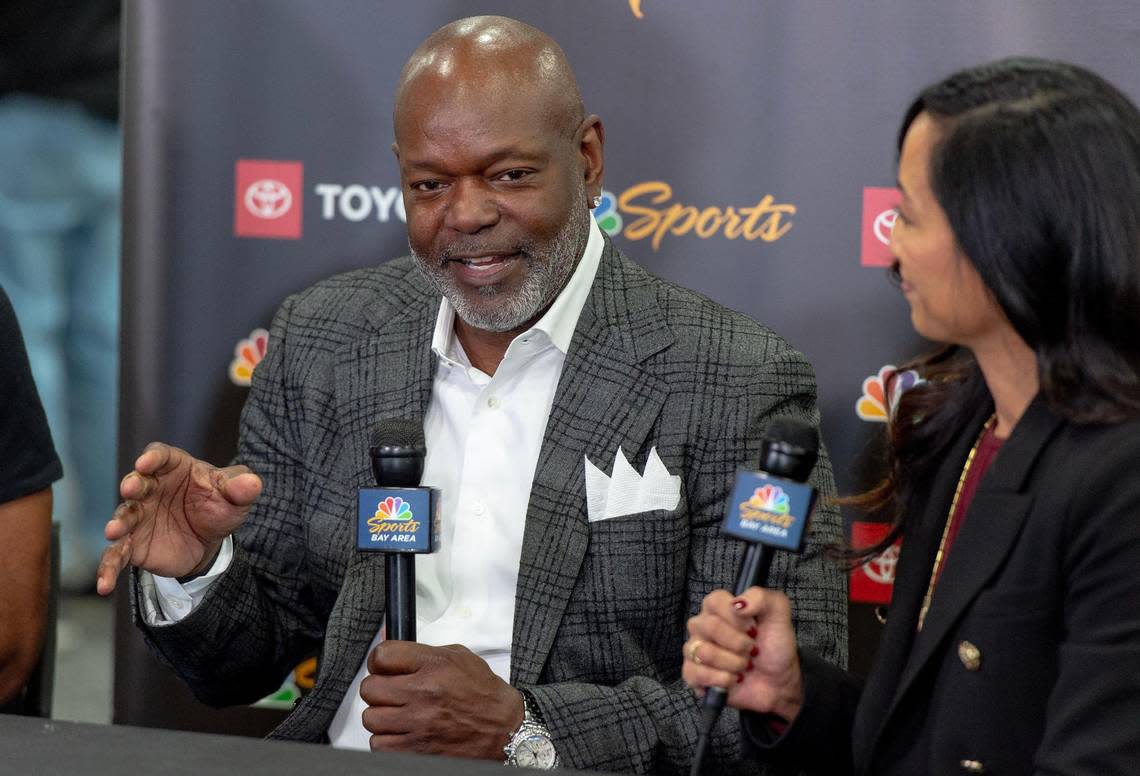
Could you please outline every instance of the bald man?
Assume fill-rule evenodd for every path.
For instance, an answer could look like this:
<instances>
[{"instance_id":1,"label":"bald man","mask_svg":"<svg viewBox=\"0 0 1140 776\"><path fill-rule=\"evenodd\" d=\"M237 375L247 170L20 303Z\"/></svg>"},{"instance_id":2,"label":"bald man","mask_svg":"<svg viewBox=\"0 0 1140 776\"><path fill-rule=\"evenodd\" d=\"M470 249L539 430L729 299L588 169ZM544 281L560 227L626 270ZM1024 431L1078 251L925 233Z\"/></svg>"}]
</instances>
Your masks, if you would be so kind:
<instances>
[{"instance_id":1,"label":"bald man","mask_svg":"<svg viewBox=\"0 0 1140 776\"><path fill-rule=\"evenodd\" d=\"M122 503L109 524L98 589L108 594L122 568L135 566L134 601L146 638L203 700L216 704L250 702L271 691L298 660L320 650L317 684L272 736L355 747L646 773L686 770L697 734L698 708L680 678L680 644L704 593L733 579L742 548L720 536L719 524L737 467L755 463L766 419L778 414L818 421L811 367L771 331L702 297L654 278L625 257L599 230L590 214L602 187L604 133L599 117L587 115L562 49L537 29L499 16L456 21L433 34L412 54L400 77L393 120L412 257L331 278L285 301L275 320L242 417L238 466L218 469L168 445L150 445L121 484ZM418 643L383 640L383 560L355 549L356 487L370 484L368 439L378 418L423 418L428 453L422 481L442 490L442 535L438 553L416 557ZM838 514L828 505L816 515L807 556L777 559L771 579L795 602L799 640L841 665L846 657L845 595L841 574L819 556L819 546L840 539ZM711 753L724 772L755 768L738 760L737 719L725 713ZM826 494L834 491L825 454L812 479Z\"/></svg>"}]
</instances>

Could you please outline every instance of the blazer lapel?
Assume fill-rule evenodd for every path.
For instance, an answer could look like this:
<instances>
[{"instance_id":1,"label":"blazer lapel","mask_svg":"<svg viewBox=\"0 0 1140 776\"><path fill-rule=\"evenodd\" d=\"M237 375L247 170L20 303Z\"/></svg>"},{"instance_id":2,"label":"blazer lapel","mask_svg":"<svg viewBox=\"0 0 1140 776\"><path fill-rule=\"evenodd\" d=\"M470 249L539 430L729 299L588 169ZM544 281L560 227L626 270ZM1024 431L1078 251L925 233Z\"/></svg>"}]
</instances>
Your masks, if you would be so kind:
<instances>
[{"instance_id":1,"label":"blazer lapel","mask_svg":"<svg viewBox=\"0 0 1140 776\"><path fill-rule=\"evenodd\" d=\"M952 498L952 492L963 462L974 440L973 435L963 435L951 447L933 481L930 500L919 523L909 529L904 537L885 628L874 663L861 696L852 734L854 762L866 764L883 730L898 693L898 678L906 665L914 643L918 615L941 534L942 526ZM969 428L977 428L992 409L987 409L971 420Z\"/></svg>"},{"instance_id":2,"label":"blazer lapel","mask_svg":"<svg viewBox=\"0 0 1140 776\"><path fill-rule=\"evenodd\" d=\"M576 328L557 388L535 472L525 525L516 595L511 666L511 684L536 683L546 661L579 572L589 541L583 454L605 471L620 445L628 456L640 450L668 395L660 379L639 364L672 343L649 276L626 259L606 237L600 267Z\"/></svg>"},{"instance_id":3,"label":"blazer lapel","mask_svg":"<svg viewBox=\"0 0 1140 776\"><path fill-rule=\"evenodd\" d=\"M1032 503L1032 496L1022 491L1039 455L1063 422L1049 411L1039 396L1029 407L985 474L971 503L937 585L922 631L915 637L888 711L883 720L883 727L922 671L939 652L957 622L1000 567L1015 543ZM965 456L964 450L958 461L957 474L952 470L939 476L936 486L951 494ZM916 587L924 595L933 561L932 552L926 565L926 575ZM931 532L940 540L942 527ZM978 418L971 428L977 429L982 421ZM949 507L948 501L942 513L942 520ZM917 620L915 616L909 626L913 628ZM918 605L912 602L916 616ZM967 437L973 443L972 432Z\"/></svg>"},{"instance_id":4,"label":"blazer lapel","mask_svg":"<svg viewBox=\"0 0 1140 776\"><path fill-rule=\"evenodd\" d=\"M414 268L402 282L383 289L376 305L366 308L367 327L360 338L341 347L335 354L333 389L334 415L341 427L331 435L338 443L330 446L339 457L330 467L345 488L366 487L374 484L368 450L371 431L382 418L424 418L430 401L435 365L430 343L440 299ZM380 627L385 607L384 558L380 553L351 550L341 589L329 618L314 691L301 702L313 714L293 714L274 736L288 735L284 725L308 722L321 726L316 736L323 734L352 681L370 643ZM347 528L340 540L355 546L355 497L344 519Z\"/></svg>"}]
</instances>

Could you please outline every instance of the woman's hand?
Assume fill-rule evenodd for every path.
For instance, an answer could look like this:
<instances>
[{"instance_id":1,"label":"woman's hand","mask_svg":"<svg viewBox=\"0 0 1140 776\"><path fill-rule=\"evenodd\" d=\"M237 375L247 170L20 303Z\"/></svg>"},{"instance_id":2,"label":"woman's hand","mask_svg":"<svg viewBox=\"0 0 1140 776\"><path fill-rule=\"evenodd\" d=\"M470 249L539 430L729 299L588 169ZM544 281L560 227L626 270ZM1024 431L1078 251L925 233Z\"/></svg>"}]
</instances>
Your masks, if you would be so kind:
<instances>
[{"instance_id":1,"label":"woman's hand","mask_svg":"<svg viewBox=\"0 0 1140 776\"><path fill-rule=\"evenodd\" d=\"M702 696L706 687L718 686L728 690L727 703L737 709L777 715L790 723L798 713L803 701L802 678L788 598L782 593L753 586L737 599L725 590L714 591L704 598L700 613L688 621L689 639L683 646L683 679Z\"/></svg>"}]
</instances>

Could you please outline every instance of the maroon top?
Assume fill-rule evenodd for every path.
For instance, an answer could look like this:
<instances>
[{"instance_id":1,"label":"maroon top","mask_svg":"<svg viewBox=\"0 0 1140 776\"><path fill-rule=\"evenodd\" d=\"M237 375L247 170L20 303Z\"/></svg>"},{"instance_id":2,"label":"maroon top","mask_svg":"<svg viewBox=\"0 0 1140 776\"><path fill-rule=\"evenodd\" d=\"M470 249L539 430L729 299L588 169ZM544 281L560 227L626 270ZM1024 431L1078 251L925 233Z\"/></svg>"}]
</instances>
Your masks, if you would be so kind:
<instances>
[{"instance_id":1,"label":"maroon top","mask_svg":"<svg viewBox=\"0 0 1140 776\"><path fill-rule=\"evenodd\" d=\"M942 560L936 573L935 586L946 565L950 550L960 529L972 500L983 477L1002 445L1004 440L997 437L994 426L986 429L979 441L960 493L947 531L942 554Z\"/></svg>"}]
</instances>

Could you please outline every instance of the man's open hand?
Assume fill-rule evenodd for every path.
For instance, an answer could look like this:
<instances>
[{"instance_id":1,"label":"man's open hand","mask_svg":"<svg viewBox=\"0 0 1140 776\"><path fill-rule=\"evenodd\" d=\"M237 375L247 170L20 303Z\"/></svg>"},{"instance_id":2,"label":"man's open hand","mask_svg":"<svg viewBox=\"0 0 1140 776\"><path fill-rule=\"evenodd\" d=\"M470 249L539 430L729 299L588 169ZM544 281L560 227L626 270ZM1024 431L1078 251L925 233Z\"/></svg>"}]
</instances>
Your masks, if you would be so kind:
<instances>
[{"instance_id":1,"label":"man's open hand","mask_svg":"<svg viewBox=\"0 0 1140 776\"><path fill-rule=\"evenodd\" d=\"M97 591L105 596L114 590L119 573L127 566L136 566L161 576L178 577L201 572L212 562L222 542L244 519L251 505L261 492L262 480L243 466L220 468L194 458L181 449L160 443L151 443L135 462L135 468L119 483L122 501L105 527L105 537L113 543L104 551L97 576Z\"/></svg>"}]
</instances>

